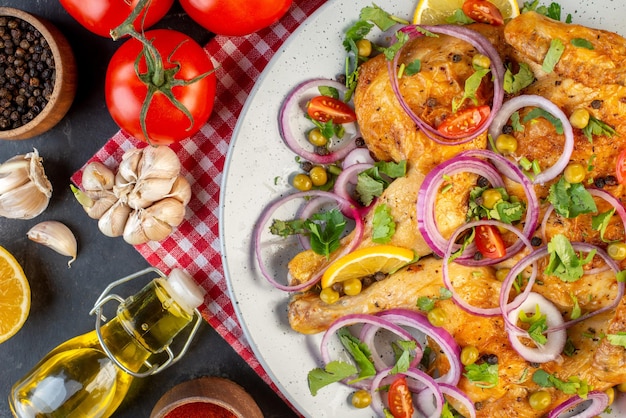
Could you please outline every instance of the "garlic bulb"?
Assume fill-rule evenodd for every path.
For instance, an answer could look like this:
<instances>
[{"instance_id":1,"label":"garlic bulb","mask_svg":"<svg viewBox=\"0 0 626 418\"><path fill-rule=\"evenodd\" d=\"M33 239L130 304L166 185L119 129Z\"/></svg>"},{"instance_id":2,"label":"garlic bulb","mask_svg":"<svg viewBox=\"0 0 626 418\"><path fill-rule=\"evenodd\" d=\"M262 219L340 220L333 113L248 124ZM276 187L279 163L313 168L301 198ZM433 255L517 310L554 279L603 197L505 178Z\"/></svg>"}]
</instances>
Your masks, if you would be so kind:
<instances>
[{"instance_id":1,"label":"garlic bulb","mask_svg":"<svg viewBox=\"0 0 626 418\"><path fill-rule=\"evenodd\" d=\"M34 151L26 154L13 157L0 165L0 216L16 219L31 219L39 215L47 208L52 192L52 187L45 173L42 160L35 148Z\"/></svg>"},{"instance_id":2,"label":"garlic bulb","mask_svg":"<svg viewBox=\"0 0 626 418\"><path fill-rule=\"evenodd\" d=\"M76 260L77 254L77 242L75 236L65 224L57 221L44 221L31 228L27 233L27 237L33 241L47 246L60 254L72 257L68 262L68 267L71 267L71 263Z\"/></svg>"},{"instance_id":3,"label":"garlic bulb","mask_svg":"<svg viewBox=\"0 0 626 418\"><path fill-rule=\"evenodd\" d=\"M150 146L140 149L131 149L125 152L116 173L110 170L100 163L91 163L86 166L83 175L83 191L73 188L76 197L90 217L98 219L98 226L102 233L111 237L122 236L125 241L133 245L142 244L149 241L159 241L170 235L173 229L183 221L187 205L191 198L191 188L188 181L180 173L181 165L176 153L168 147L164 146L155 147Z\"/></svg>"}]
</instances>

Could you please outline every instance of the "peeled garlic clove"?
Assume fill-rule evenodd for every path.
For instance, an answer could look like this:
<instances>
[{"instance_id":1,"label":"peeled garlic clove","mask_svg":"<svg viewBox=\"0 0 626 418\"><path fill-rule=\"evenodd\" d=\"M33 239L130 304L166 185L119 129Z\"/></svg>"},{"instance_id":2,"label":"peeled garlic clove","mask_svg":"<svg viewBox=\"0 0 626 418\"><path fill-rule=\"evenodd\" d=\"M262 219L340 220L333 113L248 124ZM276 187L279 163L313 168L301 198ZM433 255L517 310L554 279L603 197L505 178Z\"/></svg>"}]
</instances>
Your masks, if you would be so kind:
<instances>
[{"instance_id":1,"label":"peeled garlic clove","mask_svg":"<svg viewBox=\"0 0 626 418\"><path fill-rule=\"evenodd\" d=\"M143 232L147 238L151 241L160 241L164 239L172 233L172 227L168 223L151 216L144 212L142 215L141 224Z\"/></svg>"},{"instance_id":2,"label":"peeled garlic clove","mask_svg":"<svg viewBox=\"0 0 626 418\"><path fill-rule=\"evenodd\" d=\"M123 239L128 243L132 245L136 245L143 244L149 241L149 239L146 235L143 228L142 224L141 213L140 211L133 211L128 218L124 228L123 235Z\"/></svg>"},{"instance_id":3,"label":"peeled garlic clove","mask_svg":"<svg viewBox=\"0 0 626 418\"><path fill-rule=\"evenodd\" d=\"M188 204L191 198L191 188L189 183L183 175L179 175L176 179L169 193L163 197L173 197L179 201L185 206Z\"/></svg>"},{"instance_id":4,"label":"peeled garlic clove","mask_svg":"<svg viewBox=\"0 0 626 418\"><path fill-rule=\"evenodd\" d=\"M123 154L122 159L118 168L118 174L127 182L135 182L138 177L138 167L139 163L142 158L143 153L142 149L133 148L127 151Z\"/></svg>"},{"instance_id":5,"label":"peeled garlic clove","mask_svg":"<svg viewBox=\"0 0 626 418\"><path fill-rule=\"evenodd\" d=\"M82 176L82 188L87 191L96 190L108 190L112 189L115 181L115 174L105 165L99 162L91 162L85 166Z\"/></svg>"},{"instance_id":6,"label":"peeled garlic clove","mask_svg":"<svg viewBox=\"0 0 626 418\"><path fill-rule=\"evenodd\" d=\"M127 205L120 201L117 201L101 216L98 222L98 227L103 234L110 237L117 237L123 235L125 226L129 218L132 209Z\"/></svg>"},{"instance_id":7,"label":"peeled garlic clove","mask_svg":"<svg viewBox=\"0 0 626 418\"><path fill-rule=\"evenodd\" d=\"M185 206L178 200L174 198L165 198L153 204L144 210L145 216L154 218L171 226L178 226L183 221L185 214Z\"/></svg>"},{"instance_id":8,"label":"peeled garlic clove","mask_svg":"<svg viewBox=\"0 0 626 418\"><path fill-rule=\"evenodd\" d=\"M164 179L174 179L180 174L181 164L179 158L173 150L166 146L149 146L143 149L143 154L137 170L139 179L157 178Z\"/></svg>"},{"instance_id":9,"label":"peeled garlic clove","mask_svg":"<svg viewBox=\"0 0 626 418\"><path fill-rule=\"evenodd\" d=\"M128 197L128 205L135 209L145 208L154 202L159 200L169 193L176 178L149 178L147 179L142 179L137 182Z\"/></svg>"},{"instance_id":10,"label":"peeled garlic clove","mask_svg":"<svg viewBox=\"0 0 626 418\"><path fill-rule=\"evenodd\" d=\"M47 207L49 203L49 197L42 193L37 185L32 181L0 195L0 216L13 219L31 219L42 213Z\"/></svg>"},{"instance_id":11,"label":"peeled garlic clove","mask_svg":"<svg viewBox=\"0 0 626 418\"><path fill-rule=\"evenodd\" d=\"M77 242L75 236L65 224L57 221L44 221L31 228L27 233L27 237L33 241L46 246L52 249L58 253L67 256L72 257L67 266L71 268L71 263L76 260L77 254Z\"/></svg>"}]
</instances>

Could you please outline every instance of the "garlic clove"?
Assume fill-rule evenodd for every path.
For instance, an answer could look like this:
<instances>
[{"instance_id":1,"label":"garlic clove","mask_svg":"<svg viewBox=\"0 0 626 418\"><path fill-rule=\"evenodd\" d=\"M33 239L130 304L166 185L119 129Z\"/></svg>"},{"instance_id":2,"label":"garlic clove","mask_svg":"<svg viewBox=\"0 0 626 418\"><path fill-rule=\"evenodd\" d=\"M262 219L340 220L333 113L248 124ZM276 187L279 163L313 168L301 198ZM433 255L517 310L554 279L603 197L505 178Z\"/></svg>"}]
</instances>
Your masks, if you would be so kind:
<instances>
[{"instance_id":1,"label":"garlic clove","mask_svg":"<svg viewBox=\"0 0 626 418\"><path fill-rule=\"evenodd\" d=\"M163 197L172 197L178 200L185 206L188 204L191 198L191 187L189 183L185 177L180 174L176 179L169 193Z\"/></svg>"},{"instance_id":2,"label":"garlic clove","mask_svg":"<svg viewBox=\"0 0 626 418\"><path fill-rule=\"evenodd\" d=\"M161 199L167 194L169 193L176 178L145 178L147 179L142 179L137 182L128 197L128 204L134 209L146 208L152 203Z\"/></svg>"},{"instance_id":3,"label":"garlic clove","mask_svg":"<svg viewBox=\"0 0 626 418\"><path fill-rule=\"evenodd\" d=\"M31 219L42 213L47 207L49 203L49 197L42 193L37 185L31 181L0 195L0 216L13 219Z\"/></svg>"},{"instance_id":4,"label":"garlic clove","mask_svg":"<svg viewBox=\"0 0 626 418\"><path fill-rule=\"evenodd\" d=\"M185 214L185 204L174 198L165 198L153 204L144 210L145 217L152 217L171 226L178 226L183 221Z\"/></svg>"},{"instance_id":5,"label":"garlic clove","mask_svg":"<svg viewBox=\"0 0 626 418\"><path fill-rule=\"evenodd\" d=\"M117 201L101 216L98 222L98 227L103 234L110 237L117 237L123 235L125 226L131 213L131 208L127 205L120 201Z\"/></svg>"},{"instance_id":6,"label":"garlic clove","mask_svg":"<svg viewBox=\"0 0 626 418\"><path fill-rule=\"evenodd\" d=\"M127 182L131 183L136 181L138 177L138 167L139 163L142 158L143 153L142 149L133 148L123 153L122 159L118 168L118 174Z\"/></svg>"},{"instance_id":7,"label":"garlic clove","mask_svg":"<svg viewBox=\"0 0 626 418\"><path fill-rule=\"evenodd\" d=\"M141 226L144 233L147 238L152 241L160 241L164 239L172 233L172 227L167 222L163 221L151 216L145 212L141 215Z\"/></svg>"},{"instance_id":8,"label":"garlic clove","mask_svg":"<svg viewBox=\"0 0 626 418\"><path fill-rule=\"evenodd\" d=\"M99 191L90 191L86 193L92 202L91 206L83 206L86 213L93 219L99 219L103 216L105 212L109 210L118 200L112 191L108 190L101 190Z\"/></svg>"},{"instance_id":9,"label":"garlic clove","mask_svg":"<svg viewBox=\"0 0 626 418\"><path fill-rule=\"evenodd\" d=\"M148 146L143 149L143 154L137 170L138 174L138 179L158 178L163 179L174 179L180 174L181 164L179 158L173 150L166 146Z\"/></svg>"},{"instance_id":10,"label":"garlic clove","mask_svg":"<svg viewBox=\"0 0 626 418\"><path fill-rule=\"evenodd\" d=\"M139 211L133 211L128 218L124 228L123 235L123 239L128 243L132 245L136 245L143 244L149 241L149 239L146 235L142 225L141 212Z\"/></svg>"},{"instance_id":11,"label":"garlic clove","mask_svg":"<svg viewBox=\"0 0 626 418\"><path fill-rule=\"evenodd\" d=\"M85 166L82 176L82 188L87 191L96 190L108 190L112 189L115 181L115 174L105 165L99 162L91 162Z\"/></svg>"},{"instance_id":12,"label":"garlic clove","mask_svg":"<svg viewBox=\"0 0 626 418\"><path fill-rule=\"evenodd\" d=\"M72 257L67 266L71 268L71 263L76 260L77 254L77 242L75 237L71 230L63 223L56 221L44 221L32 227L27 233L27 237L33 241L46 246L52 249L58 253L67 256Z\"/></svg>"},{"instance_id":13,"label":"garlic clove","mask_svg":"<svg viewBox=\"0 0 626 418\"><path fill-rule=\"evenodd\" d=\"M25 158L30 159L29 175L31 182L35 184L41 193L45 195L49 199L52 193L52 186L45 173L43 165L43 159L39 156L38 151L35 147L34 151L26 154Z\"/></svg>"},{"instance_id":14,"label":"garlic clove","mask_svg":"<svg viewBox=\"0 0 626 418\"><path fill-rule=\"evenodd\" d=\"M18 158L14 157L0 165L0 195L24 184L30 180L29 175L29 170L30 164L28 160L24 158ZM17 157L23 157L22 155Z\"/></svg>"}]
</instances>

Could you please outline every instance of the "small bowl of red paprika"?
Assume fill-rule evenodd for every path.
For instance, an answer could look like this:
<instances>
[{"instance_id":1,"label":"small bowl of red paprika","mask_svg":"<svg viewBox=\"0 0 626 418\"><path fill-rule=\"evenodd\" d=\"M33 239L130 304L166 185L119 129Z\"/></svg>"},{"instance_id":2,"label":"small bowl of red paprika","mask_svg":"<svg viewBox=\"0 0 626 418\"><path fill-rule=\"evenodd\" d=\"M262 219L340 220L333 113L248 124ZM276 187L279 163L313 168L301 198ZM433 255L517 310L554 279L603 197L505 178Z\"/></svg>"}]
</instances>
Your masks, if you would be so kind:
<instances>
[{"instance_id":1,"label":"small bowl of red paprika","mask_svg":"<svg viewBox=\"0 0 626 418\"><path fill-rule=\"evenodd\" d=\"M150 418L263 418L262 412L252 397L239 385L229 380L217 377L203 377L178 384L163 395L156 404L151 413Z\"/></svg>"}]
</instances>

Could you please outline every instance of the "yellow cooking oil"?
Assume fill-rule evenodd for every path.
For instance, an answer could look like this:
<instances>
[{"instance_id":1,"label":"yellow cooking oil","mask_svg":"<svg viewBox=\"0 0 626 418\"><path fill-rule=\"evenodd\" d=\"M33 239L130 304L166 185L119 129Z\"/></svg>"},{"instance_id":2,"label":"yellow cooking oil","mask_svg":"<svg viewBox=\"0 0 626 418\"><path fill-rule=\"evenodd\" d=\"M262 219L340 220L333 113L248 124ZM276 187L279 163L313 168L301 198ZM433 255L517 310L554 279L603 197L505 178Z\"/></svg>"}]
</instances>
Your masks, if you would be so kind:
<instances>
[{"instance_id":1,"label":"yellow cooking oil","mask_svg":"<svg viewBox=\"0 0 626 418\"><path fill-rule=\"evenodd\" d=\"M14 385L9 396L10 407L14 415L19 418L44 417L73 418L84 417L108 417L119 407L135 377L116 365L100 344L96 330L66 341L51 351L23 378ZM119 306L115 318L101 326L100 335L113 357L131 372L137 373L148 368L146 362L169 346L173 338L193 320L193 314L184 309L170 296L166 279L160 278L152 281L139 292L123 301Z\"/></svg>"}]
</instances>

